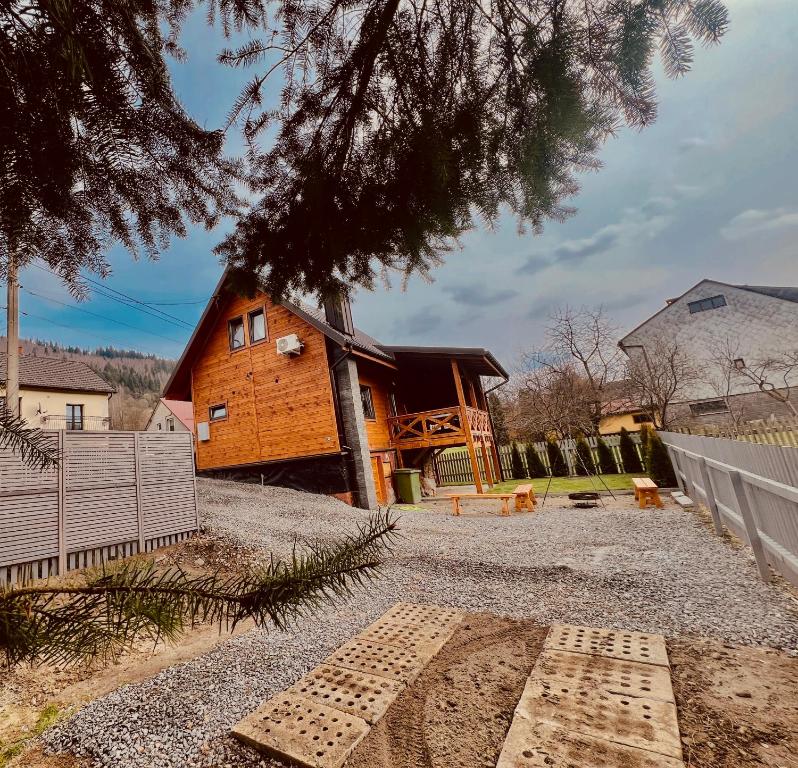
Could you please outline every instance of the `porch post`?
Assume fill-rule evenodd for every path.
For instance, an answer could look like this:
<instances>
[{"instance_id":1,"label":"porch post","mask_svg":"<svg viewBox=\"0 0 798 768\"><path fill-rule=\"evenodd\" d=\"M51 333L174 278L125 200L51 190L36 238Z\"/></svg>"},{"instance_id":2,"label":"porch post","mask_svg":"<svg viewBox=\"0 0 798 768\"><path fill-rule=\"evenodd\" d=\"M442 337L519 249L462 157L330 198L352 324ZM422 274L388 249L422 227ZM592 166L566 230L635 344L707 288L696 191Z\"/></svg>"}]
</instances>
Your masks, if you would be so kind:
<instances>
[{"instance_id":1,"label":"porch post","mask_svg":"<svg viewBox=\"0 0 798 768\"><path fill-rule=\"evenodd\" d=\"M466 445L468 450L472 471L475 482L477 493L483 493L483 488L482 481L475 450L473 438L467 415L465 399L458 364L456 360L452 359L451 364L458 400L460 410L461 424L465 434Z\"/></svg>"},{"instance_id":2,"label":"porch post","mask_svg":"<svg viewBox=\"0 0 798 768\"><path fill-rule=\"evenodd\" d=\"M485 441L484 435L480 439L480 444L483 461L485 467L488 486L492 487L494 483L493 472L491 460Z\"/></svg>"}]
</instances>

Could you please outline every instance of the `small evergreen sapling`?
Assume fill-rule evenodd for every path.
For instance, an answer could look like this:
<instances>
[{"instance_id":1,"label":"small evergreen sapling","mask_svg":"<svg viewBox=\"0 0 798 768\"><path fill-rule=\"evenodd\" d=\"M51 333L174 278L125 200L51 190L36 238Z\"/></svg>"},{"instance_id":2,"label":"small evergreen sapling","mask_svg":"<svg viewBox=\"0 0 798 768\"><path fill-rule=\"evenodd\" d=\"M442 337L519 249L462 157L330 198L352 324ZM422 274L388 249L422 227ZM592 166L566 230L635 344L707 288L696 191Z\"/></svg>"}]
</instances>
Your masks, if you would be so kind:
<instances>
[{"instance_id":1,"label":"small evergreen sapling","mask_svg":"<svg viewBox=\"0 0 798 768\"><path fill-rule=\"evenodd\" d=\"M590 447L583 435L579 434L576 439L575 443L574 460L576 474L580 476L594 475L596 471Z\"/></svg>"},{"instance_id":2,"label":"small evergreen sapling","mask_svg":"<svg viewBox=\"0 0 798 768\"><path fill-rule=\"evenodd\" d=\"M644 471L635 445L630 435L626 429L622 427L620 431L620 443L619 447L623 466L624 473L640 474Z\"/></svg>"},{"instance_id":3,"label":"small evergreen sapling","mask_svg":"<svg viewBox=\"0 0 798 768\"><path fill-rule=\"evenodd\" d=\"M537 451L532 443L527 443L525 450L525 454L529 478L537 478L546 477L548 473Z\"/></svg>"},{"instance_id":4,"label":"small evergreen sapling","mask_svg":"<svg viewBox=\"0 0 798 768\"><path fill-rule=\"evenodd\" d=\"M612 451L604 440L600 437L597 438L597 469L600 474L614 474L618 473L618 469Z\"/></svg>"},{"instance_id":5,"label":"small evergreen sapling","mask_svg":"<svg viewBox=\"0 0 798 768\"><path fill-rule=\"evenodd\" d=\"M650 432L648 438L648 444L646 457L647 469L649 477L661 488L671 488L677 485L676 478L671 461L666 448L659 435L654 432Z\"/></svg>"},{"instance_id":6,"label":"small evergreen sapling","mask_svg":"<svg viewBox=\"0 0 798 768\"><path fill-rule=\"evenodd\" d=\"M511 462L513 479L522 479L528 476L523 464L522 458L517 444L513 441L511 451Z\"/></svg>"},{"instance_id":7,"label":"small evergreen sapling","mask_svg":"<svg viewBox=\"0 0 798 768\"><path fill-rule=\"evenodd\" d=\"M567 477L569 473L567 464L558 443L550 439L546 441L546 449L552 477Z\"/></svg>"}]
</instances>

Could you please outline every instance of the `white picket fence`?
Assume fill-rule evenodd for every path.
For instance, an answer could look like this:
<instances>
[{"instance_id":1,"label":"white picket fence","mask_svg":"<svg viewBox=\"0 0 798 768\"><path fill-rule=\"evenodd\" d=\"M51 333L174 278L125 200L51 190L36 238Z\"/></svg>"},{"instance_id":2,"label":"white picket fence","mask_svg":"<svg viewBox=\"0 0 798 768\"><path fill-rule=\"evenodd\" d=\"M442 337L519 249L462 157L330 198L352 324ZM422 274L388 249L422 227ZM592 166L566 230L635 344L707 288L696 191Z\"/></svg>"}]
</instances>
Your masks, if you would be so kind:
<instances>
[{"instance_id":1,"label":"white picket fence","mask_svg":"<svg viewBox=\"0 0 798 768\"><path fill-rule=\"evenodd\" d=\"M798 587L798 448L775 445L764 445L738 440L677 433L661 432L661 436L668 449L681 489L695 501L704 503L711 513L716 532L722 536L724 525L752 547L761 578L767 582L770 578L769 565Z\"/></svg>"},{"instance_id":2,"label":"white picket fence","mask_svg":"<svg viewBox=\"0 0 798 768\"><path fill-rule=\"evenodd\" d=\"M199 527L191 434L176 433L59 431L50 434L62 457L58 467L42 471L32 469L8 449L0 450L0 586L31 579L42 578L144 552L185 539Z\"/></svg>"}]
</instances>

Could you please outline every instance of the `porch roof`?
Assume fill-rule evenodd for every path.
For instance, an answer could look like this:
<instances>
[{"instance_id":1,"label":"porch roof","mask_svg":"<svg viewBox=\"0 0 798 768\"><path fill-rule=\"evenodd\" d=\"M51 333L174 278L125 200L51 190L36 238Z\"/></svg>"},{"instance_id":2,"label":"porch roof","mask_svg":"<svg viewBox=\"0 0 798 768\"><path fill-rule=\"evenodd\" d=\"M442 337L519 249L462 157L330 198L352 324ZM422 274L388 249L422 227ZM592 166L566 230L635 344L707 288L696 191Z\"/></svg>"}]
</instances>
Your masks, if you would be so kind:
<instances>
[{"instance_id":1,"label":"porch roof","mask_svg":"<svg viewBox=\"0 0 798 768\"><path fill-rule=\"evenodd\" d=\"M433 359L448 360L455 359L474 373L481 376L509 379L509 375L489 350L482 348L415 346L399 346L379 345L379 349L393 356L399 362L415 358L419 360L428 360Z\"/></svg>"}]
</instances>

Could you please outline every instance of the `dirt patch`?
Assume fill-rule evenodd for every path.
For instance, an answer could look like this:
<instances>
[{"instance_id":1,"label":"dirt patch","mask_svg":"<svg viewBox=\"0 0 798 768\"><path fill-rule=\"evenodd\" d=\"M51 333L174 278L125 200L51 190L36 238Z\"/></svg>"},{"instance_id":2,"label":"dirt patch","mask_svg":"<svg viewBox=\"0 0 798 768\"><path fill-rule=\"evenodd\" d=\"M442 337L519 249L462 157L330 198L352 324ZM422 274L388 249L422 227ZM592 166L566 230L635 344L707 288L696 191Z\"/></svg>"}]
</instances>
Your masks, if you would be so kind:
<instances>
[{"instance_id":1,"label":"dirt patch","mask_svg":"<svg viewBox=\"0 0 798 768\"><path fill-rule=\"evenodd\" d=\"M672 679L678 710L686 768L752 768L756 766L783 768L795 766L798 752L798 659L785 653L765 648L737 647L709 641L688 639L668 639L668 647L672 670Z\"/></svg>"},{"instance_id":2,"label":"dirt patch","mask_svg":"<svg viewBox=\"0 0 798 768\"><path fill-rule=\"evenodd\" d=\"M347 763L347 768L411 768L459 768L463 766L495 766L516 706L530 671L542 647L548 628L531 622L506 619L484 614L472 614L467 617L450 640L426 668L419 679L395 701L384 718L372 730Z\"/></svg>"}]
</instances>

